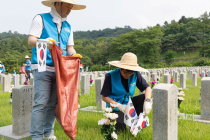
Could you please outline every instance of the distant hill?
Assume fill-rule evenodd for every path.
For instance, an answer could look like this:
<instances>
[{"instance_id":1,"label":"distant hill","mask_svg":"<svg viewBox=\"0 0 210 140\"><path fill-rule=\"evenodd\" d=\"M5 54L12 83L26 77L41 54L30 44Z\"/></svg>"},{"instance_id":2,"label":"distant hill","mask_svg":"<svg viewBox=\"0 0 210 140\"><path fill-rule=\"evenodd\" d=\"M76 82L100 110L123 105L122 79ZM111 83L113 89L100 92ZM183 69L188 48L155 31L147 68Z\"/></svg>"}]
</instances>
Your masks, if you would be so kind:
<instances>
[{"instance_id":1,"label":"distant hill","mask_svg":"<svg viewBox=\"0 0 210 140\"><path fill-rule=\"evenodd\" d=\"M118 37L119 35L127 33L132 32L135 30L133 29L129 26L124 26L124 28L117 27L114 29L107 28L102 30L85 31L75 31L74 34L74 40L81 39L95 39L101 37Z\"/></svg>"}]
</instances>

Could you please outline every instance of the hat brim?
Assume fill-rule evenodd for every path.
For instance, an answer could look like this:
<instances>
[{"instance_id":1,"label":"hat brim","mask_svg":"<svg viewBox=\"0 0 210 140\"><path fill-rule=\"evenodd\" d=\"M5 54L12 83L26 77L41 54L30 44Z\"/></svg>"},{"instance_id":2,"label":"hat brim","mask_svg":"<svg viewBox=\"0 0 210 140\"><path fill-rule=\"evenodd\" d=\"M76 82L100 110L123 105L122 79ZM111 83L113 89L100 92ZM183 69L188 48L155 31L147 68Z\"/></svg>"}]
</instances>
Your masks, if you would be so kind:
<instances>
[{"instance_id":1,"label":"hat brim","mask_svg":"<svg viewBox=\"0 0 210 140\"><path fill-rule=\"evenodd\" d=\"M144 72L148 72L148 70L143 68L139 66L135 66L123 65L119 62L121 61L111 61L107 63L109 63L109 64L117 67L130 70L135 71Z\"/></svg>"},{"instance_id":2,"label":"hat brim","mask_svg":"<svg viewBox=\"0 0 210 140\"><path fill-rule=\"evenodd\" d=\"M70 10L81 10L86 8L86 5L81 5L73 3L67 2L64 3L68 3L73 4L73 8ZM56 2L56 0L54 1L49 1L45 0L47 1L42 1L42 4L49 7L53 7L55 2ZM60 2L59 0L58 2Z\"/></svg>"}]
</instances>

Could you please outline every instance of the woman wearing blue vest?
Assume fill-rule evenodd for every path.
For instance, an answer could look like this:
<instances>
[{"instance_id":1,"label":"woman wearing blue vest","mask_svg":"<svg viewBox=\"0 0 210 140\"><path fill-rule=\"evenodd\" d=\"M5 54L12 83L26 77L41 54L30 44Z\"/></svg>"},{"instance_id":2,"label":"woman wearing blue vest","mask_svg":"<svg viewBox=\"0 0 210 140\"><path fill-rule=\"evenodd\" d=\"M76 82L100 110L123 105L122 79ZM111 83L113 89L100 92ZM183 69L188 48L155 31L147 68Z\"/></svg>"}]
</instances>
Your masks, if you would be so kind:
<instances>
[{"instance_id":1,"label":"woman wearing blue vest","mask_svg":"<svg viewBox=\"0 0 210 140\"><path fill-rule=\"evenodd\" d=\"M5 74L6 69L5 68L3 62L2 64L0 60L0 70L2 74Z\"/></svg>"},{"instance_id":2,"label":"woman wearing blue vest","mask_svg":"<svg viewBox=\"0 0 210 140\"><path fill-rule=\"evenodd\" d=\"M26 79L29 80L30 80L31 64L31 61L28 59L30 58L27 54L25 57L26 63L22 65L26 66L25 67L25 71L27 75Z\"/></svg>"},{"instance_id":3,"label":"woman wearing blue vest","mask_svg":"<svg viewBox=\"0 0 210 140\"><path fill-rule=\"evenodd\" d=\"M140 72L147 72L147 70L138 66L137 62L137 58L135 54L131 53L126 53L122 56L121 61L115 61L107 62L110 64L114 66L119 67L117 69L112 71L107 74L106 75L103 87L101 92L102 98L107 104L107 106L109 106L111 102L113 104L117 104L117 108L113 109L114 112L118 114L119 118L117 120L116 128L118 132L119 130L123 131L127 128L123 121L124 117L124 113L129 100L129 96L130 96L134 105L137 115L139 115L141 111L142 113L144 108L145 114L148 115L151 110L151 105L150 101L151 97L151 89L147 82L145 80L141 75ZM136 86L141 92L145 90L145 94L143 94L133 97L135 90Z\"/></svg>"},{"instance_id":4,"label":"woman wearing blue vest","mask_svg":"<svg viewBox=\"0 0 210 140\"><path fill-rule=\"evenodd\" d=\"M86 5L81 5L75 4L74 0L45 0L41 3L47 7L51 7L51 11L49 13L45 13L35 16L32 22L29 34L28 44L32 47L32 57L31 66L34 78L34 92L35 90L34 101L35 103L32 110L31 118L31 122L30 135L32 136L32 140L41 140L45 139L56 140L56 136L54 136L55 109L57 104L56 87L56 80L55 69L49 49L52 49L53 45L53 39L59 47L63 50L63 56L69 55L71 56L75 56L76 52L73 46L74 45L73 36L73 31L71 25L67 21L67 16L70 14L71 10L81 10L86 8ZM47 42L47 50L46 67L46 71L42 72L38 72L38 70L36 44L37 39L45 39Z\"/></svg>"}]
</instances>

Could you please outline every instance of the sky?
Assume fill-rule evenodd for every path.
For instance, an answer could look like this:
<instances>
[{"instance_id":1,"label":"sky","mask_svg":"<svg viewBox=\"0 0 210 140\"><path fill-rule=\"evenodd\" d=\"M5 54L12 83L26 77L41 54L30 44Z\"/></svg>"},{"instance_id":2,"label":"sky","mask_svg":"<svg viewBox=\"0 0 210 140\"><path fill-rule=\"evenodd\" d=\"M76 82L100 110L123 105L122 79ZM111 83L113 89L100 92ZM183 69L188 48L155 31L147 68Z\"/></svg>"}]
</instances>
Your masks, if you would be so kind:
<instances>
[{"instance_id":1,"label":"sky","mask_svg":"<svg viewBox=\"0 0 210 140\"><path fill-rule=\"evenodd\" d=\"M88 7L84 10L72 10L67 20L71 25L74 31L102 30L106 28L111 28L129 26L132 28L137 29L145 28L149 26L154 26L157 24L163 25L165 21L171 22L173 20L177 21L183 16L188 17L192 17L196 18L203 14L206 10L209 14L210 8L210 0L143 0L80 0L74 0L78 4L83 4ZM16 31L22 34L28 34L33 18L38 14L50 12L50 8L45 6L41 4L41 0L1 0L0 17L0 32L8 32L10 29L12 32Z\"/></svg>"}]
</instances>

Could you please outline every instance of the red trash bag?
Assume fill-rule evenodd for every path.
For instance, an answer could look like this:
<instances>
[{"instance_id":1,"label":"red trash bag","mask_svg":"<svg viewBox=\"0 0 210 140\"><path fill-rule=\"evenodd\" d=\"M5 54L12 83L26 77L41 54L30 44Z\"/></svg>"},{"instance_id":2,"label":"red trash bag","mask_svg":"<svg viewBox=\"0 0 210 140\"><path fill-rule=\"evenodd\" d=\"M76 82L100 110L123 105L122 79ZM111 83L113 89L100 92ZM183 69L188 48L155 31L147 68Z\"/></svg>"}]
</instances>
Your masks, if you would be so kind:
<instances>
[{"instance_id":1,"label":"red trash bag","mask_svg":"<svg viewBox=\"0 0 210 140\"><path fill-rule=\"evenodd\" d=\"M56 91L58 102L55 111L56 118L58 122L62 127L65 133L67 134L70 139L75 140L77 131L77 123L78 105L79 75L80 58L71 56L62 56L63 52L63 50L54 43L53 47L50 51L55 68L56 76L56 80L57 86Z\"/></svg>"},{"instance_id":2,"label":"red trash bag","mask_svg":"<svg viewBox=\"0 0 210 140\"><path fill-rule=\"evenodd\" d=\"M27 75L25 71L25 66L24 65L20 68L19 72L26 75L24 76L27 77Z\"/></svg>"}]
</instances>

